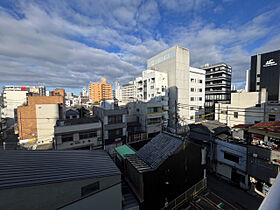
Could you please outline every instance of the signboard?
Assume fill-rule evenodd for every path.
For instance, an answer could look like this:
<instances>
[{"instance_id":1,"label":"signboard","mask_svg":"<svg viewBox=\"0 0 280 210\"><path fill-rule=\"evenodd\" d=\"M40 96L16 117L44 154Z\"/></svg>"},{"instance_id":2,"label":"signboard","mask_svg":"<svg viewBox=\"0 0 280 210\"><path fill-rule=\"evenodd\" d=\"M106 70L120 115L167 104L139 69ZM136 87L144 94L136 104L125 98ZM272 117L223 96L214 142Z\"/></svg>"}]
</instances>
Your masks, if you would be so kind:
<instances>
[{"instance_id":1,"label":"signboard","mask_svg":"<svg viewBox=\"0 0 280 210\"><path fill-rule=\"evenodd\" d=\"M278 64L272 59L271 59L267 61L266 62L263 66L264 67L275 66Z\"/></svg>"}]
</instances>

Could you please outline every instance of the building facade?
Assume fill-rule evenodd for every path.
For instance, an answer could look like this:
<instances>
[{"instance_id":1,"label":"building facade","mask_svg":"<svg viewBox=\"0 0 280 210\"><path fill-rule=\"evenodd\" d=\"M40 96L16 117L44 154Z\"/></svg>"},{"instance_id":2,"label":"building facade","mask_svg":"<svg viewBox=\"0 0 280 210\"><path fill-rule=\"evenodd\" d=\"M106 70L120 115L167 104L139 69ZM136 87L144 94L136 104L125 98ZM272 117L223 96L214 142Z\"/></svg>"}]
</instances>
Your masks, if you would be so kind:
<instances>
[{"instance_id":1,"label":"building facade","mask_svg":"<svg viewBox=\"0 0 280 210\"><path fill-rule=\"evenodd\" d=\"M178 46L175 46L147 60L147 68L153 70L166 73L168 77L168 81L169 103L169 127L173 129L174 133L177 129L178 123L178 118L186 120L186 123L192 122L194 120L190 120L190 116L189 109L178 109L178 104L185 105L189 105L190 99L190 84L186 81L190 81L190 54L189 50ZM205 96L201 94L201 98ZM202 84L205 82L203 80Z\"/></svg>"},{"instance_id":2,"label":"building facade","mask_svg":"<svg viewBox=\"0 0 280 210\"><path fill-rule=\"evenodd\" d=\"M51 96L61 96L65 97L66 96L65 91L64 89L56 89L51 92Z\"/></svg>"},{"instance_id":3,"label":"building facade","mask_svg":"<svg viewBox=\"0 0 280 210\"><path fill-rule=\"evenodd\" d=\"M246 81L249 93L250 92L261 91L262 88L266 88L268 92L268 100L272 102L278 102L279 104L280 98L280 50L275 51L261 54L255 55L251 57L251 68L248 72L247 75L247 79Z\"/></svg>"},{"instance_id":4,"label":"building facade","mask_svg":"<svg viewBox=\"0 0 280 210\"><path fill-rule=\"evenodd\" d=\"M262 89L261 91L257 92L250 92L240 91L236 93L231 94L231 104L223 104L219 103L215 105L215 119L221 122L226 124L231 127L241 124L254 124L263 121L275 121L280 119L280 115L278 110L280 109L280 104L270 103L268 100L268 95L266 89Z\"/></svg>"},{"instance_id":5,"label":"building facade","mask_svg":"<svg viewBox=\"0 0 280 210\"><path fill-rule=\"evenodd\" d=\"M25 106L19 106L17 112L18 120L19 140L36 139L38 144L42 144L51 143L53 138L54 132L54 125L56 124L56 120L63 119L65 118L64 97L60 96L28 96L28 104Z\"/></svg>"},{"instance_id":6,"label":"building facade","mask_svg":"<svg viewBox=\"0 0 280 210\"><path fill-rule=\"evenodd\" d=\"M133 81L129 82L128 84L124 84L122 87L121 92L122 97L120 98L122 98L122 102L125 103L136 101L136 91L135 82Z\"/></svg>"},{"instance_id":7,"label":"building facade","mask_svg":"<svg viewBox=\"0 0 280 210\"><path fill-rule=\"evenodd\" d=\"M116 107L113 100L108 100L106 101L102 101L101 106L94 106L93 109L93 115L102 122L102 132L104 148L107 151L111 154L115 153L114 152L114 148L121 145L126 142L127 130L127 120L126 122L127 109L123 107Z\"/></svg>"},{"instance_id":8,"label":"building facade","mask_svg":"<svg viewBox=\"0 0 280 210\"><path fill-rule=\"evenodd\" d=\"M204 69L206 71L205 90L205 112L206 118L210 120L214 120L215 116L215 103L230 103L231 91L231 83L232 67L224 63L219 63L221 64L208 65L210 64L206 64L200 69Z\"/></svg>"},{"instance_id":9,"label":"building facade","mask_svg":"<svg viewBox=\"0 0 280 210\"><path fill-rule=\"evenodd\" d=\"M100 121L94 118L83 118L79 119L58 120L54 128L54 146L56 150L73 149L87 148L90 149L103 149L102 132L102 125Z\"/></svg>"},{"instance_id":10,"label":"building facade","mask_svg":"<svg viewBox=\"0 0 280 210\"><path fill-rule=\"evenodd\" d=\"M112 99L112 88L111 84L107 84L105 78L102 78L101 81L101 83L94 83L89 85L89 98L94 102L100 102L102 100L108 100Z\"/></svg>"}]
</instances>

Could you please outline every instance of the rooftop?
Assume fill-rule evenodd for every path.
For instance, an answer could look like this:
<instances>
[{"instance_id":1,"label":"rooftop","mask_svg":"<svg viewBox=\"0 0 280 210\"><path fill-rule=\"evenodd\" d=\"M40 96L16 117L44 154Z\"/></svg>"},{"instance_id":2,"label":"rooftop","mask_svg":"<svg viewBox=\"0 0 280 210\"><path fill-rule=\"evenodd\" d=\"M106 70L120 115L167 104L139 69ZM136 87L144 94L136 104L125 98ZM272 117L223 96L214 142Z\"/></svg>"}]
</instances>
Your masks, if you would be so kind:
<instances>
[{"instance_id":1,"label":"rooftop","mask_svg":"<svg viewBox=\"0 0 280 210\"><path fill-rule=\"evenodd\" d=\"M73 119L59 120L57 121L56 126L63 126L76 125L80 124L93 123L97 123L100 121L96 118L92 117L87 117L83 118L77 118Z\"/></svg>"},{"instance_id":2,"label":"rooftop","mask_svg":"<svg viewBox=\"0 0 280 210\"><path fill-rule=\"evenodd\" d=\"M13 150L4 150L0 152L0 190L2 189L37 185L57 183L68 181L92 178L112 176L121 174L116 166L106 152L102 151L83 151L79 150L65 151L35 151Z\"/></svg>"},{"instance_id":3,"label":"rooftop","mask_svg":"<svg viewBox=\"0 0 280 210\"><path fill-rule=\"evenodd\" d=\"M166 159L170 156L183 144L183 140L179 137L177 137L171 134L165 133L160 133L155 137L148 143L142 147L139 151L136 152L136 155L140 158L152 168L154 169L161 165Z\"/></svg>"},{"instance_id":4,"label":"rooftop","mask_svg":"<svg viewBox=\"0 0 280 210\"><path fill-rule=\"evenodd\" d=\"M266 122L261 122L256 124L252 126L250 130L254 129L261 130L269 132L280 133L280 121L270 121Z\"/></svg>"},{"instance_id":5,"label":"rooftop","mask_svg":"<svg viewBox=\"0 0 280 210\"><path fill-rule=\"evenodd\" d=\"M120 146L116 148L115 149L118 154L121 155L122 158L125 159L126 159L125 155L131 154L135 154L135 152L132 148L127 145L123 145L121 146Z\"/></svg>"}]
</instances>

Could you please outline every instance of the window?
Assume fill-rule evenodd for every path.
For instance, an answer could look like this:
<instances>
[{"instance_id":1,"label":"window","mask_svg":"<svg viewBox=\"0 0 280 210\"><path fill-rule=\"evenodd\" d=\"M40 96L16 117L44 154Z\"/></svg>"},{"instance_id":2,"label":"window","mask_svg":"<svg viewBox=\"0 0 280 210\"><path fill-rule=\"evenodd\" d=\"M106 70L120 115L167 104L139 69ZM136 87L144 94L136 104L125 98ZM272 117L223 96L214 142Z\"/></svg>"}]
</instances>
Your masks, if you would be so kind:
<instances>
[{"instance_id":1,"label":"window","mask_svg":"<svg viewBox=\"0 0 280 210\"><path fill-rule=\"evenodd\" d=\"M122 115L111 115L113 116L108 116L108 124L111 124L122 123Z\"/></svg>"},{"instance_id":2,"label":"window","mask_svg":"<svg viewBox=\"0 0 280 210\"><path fill-rule=\"evenodd\" d=\"M192 100L190 101L194 101L194 97L189 98Z\"/></svg>"},{"instance_id":3,"label":"window","mask_svg":"<svg viewBox=\"0 0 280 210\"><path fill-rule=\"evenodd\" d=\"M97 131L88 131L84 132L80 132L79 135L79 139L85 139L90 138L97 137Z\"/></svg>"},{"instance_id":4,"label":"window","mask_svg":"<svg viewBox=\"0 0 280 210\"><path fill-rule=\"evenodd\" d=\"M152 119L147 119L147 123L148 125L161 123L161 118L150 118Z\"/></svg>"},{"instance_id":5,"label":"window","mask_svg":"<svg viewBox=\"0 0 280 210\"><path fill-rule=\"evenodd\" d=\"M195 80L196 79L191 78L191 82L193 82L194 84Z\"/></svg>"},{"instance_id":6,"label":"window","mask_svg":"<svg viewBox=\"0 0 280 210\"><path fill-rule=\"evenodd\" d=\"M191 116L190 118L191 120L194 119L194 116Z\"/></svg>"},{"instance_id":7,"label":"window","mask_svg":"<svg viewBox=\"0 0 280 210\"><path fill-rule=\"evenodd\" d=\"M261 104L256 104L255 106L257 107L261 107Z\"/></svg>"},{"instance_id":8,"label":"window","mask_svg":"<svg viewBox=\"0 0 280 210\"><path fill-rule=\"evenodd\" d=\"M66 142L73 141L73 134L69 134L67 135L63 135L62 138L62 142Z\"/></svg>"},{"instance_id":9,"label":"window","mask_svg":"<svg viewBox=\"0 0 280 210\"><path fill-rule=\"evenodd\" d=\"M202 97L199 97L199 101L202 101Z\"/></svg>"},{"instance_id":10,"label":"window","mask_svg":"<svg viewBox=\"0 0 280 210\"><path fill-rule=\"evenodd\" d=\"M269 114L269 121L275 121L275 115Z\"/></svg>"},{"instance_id":11,"label":"window","mask_svg":"<svg viewBox=\"0 0 280 210\"><path fill-rule=\"evenodd\" d=\"M238 112L234 112L234 118L238 118Z\"/></svg>"},{"instance_id":12,"label":"window","mask_svg":"<svg viewBox=\"0 0 280 210\"><path fill-rule=\"evenodd\" d=\"M199 83L203 83L203 80L199 80Z\"/></svg>"},{"instance_id":13,"label":"window","mask_svg":"<svg viewBox=\"0 0 280 210\"><path fill-rule=\"evenodd\" d=\"M150 86L150 89L154 89L154 86Z\"/></svg>"},{"instance_id":14,"label":"window","mask_svg":"<svg viewBox=\"0 0 280 210\"><path fill-rule=\"evenodd\" d=\"M160 107L148 107L148 108L147 110L148 114L154 113L163 111L162 110L162 108Z\"/></svg>"},{"instance_id":15,"label":"window","mask_svg":"<svg viewBox=\"0 0 280 210\"><path fill-rule=\"evenodd\" d=\"M190 110L194 110L194 107L190 107Z\"/></svg>"},{"instance_id":16,"label":"window","mask_svg":"<svg viewBox=\"0 0 280 210\"><path fill-rule=\"evenodd\" d=\"M202 92L202 88L199 88L199 92Z\"/></svg>"},{"instance_id":17,"label":"window","mask_svg":"<svg viewBox=\"0 0 280 210\"><path fill-rule=\"evenodd\" d=\"M194 88L191 88L191 92L194 92Z\"/></svg>"},{"instance_id":18,"label":"window","mask_svg":"<svg viewBox=\"0 0 280 210\"><path fill-rule=\"evenodd\" d=\"M84 196L96 191L99 190L100 187L99 182L100 181L93 183L85 186L81 188L81 196Z\"/></svg>"},{"instance_id":19,"label":"window","mask_svg":"<svg viewBox=\"0 0 280 210\"><path fill-rule=\"evenodd\" d=\"M226 159L236 163L239 163L239 157L235 155L225 152L224 153L224 159Z\"/></svg>"},{"instance_id":20,"label":"window","mask_svg":"<svg viewBox=\"0 0 280 210\"><path fill-rule=\"evenodd\" d=\"M122 128L118 129L109 130L108 133L109 139L122 137Z\"/></svg>"}]
</instances>

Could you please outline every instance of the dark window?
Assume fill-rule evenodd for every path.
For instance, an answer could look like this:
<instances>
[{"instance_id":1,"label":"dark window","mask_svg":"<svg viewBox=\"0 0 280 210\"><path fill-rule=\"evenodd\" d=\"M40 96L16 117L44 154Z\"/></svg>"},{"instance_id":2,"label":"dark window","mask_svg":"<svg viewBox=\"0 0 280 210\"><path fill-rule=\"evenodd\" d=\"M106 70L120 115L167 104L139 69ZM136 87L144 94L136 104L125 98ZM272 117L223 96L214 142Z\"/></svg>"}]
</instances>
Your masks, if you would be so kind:
<instances>
[{"instance_id":1,"label":"dark window","mask_svg":"<svg viewBox=\"0 0 280 210\"><path fill-rule=\"evenodd\" d=\"M115 115L111 116L108 116L108 124L111 124L122 123L122 115Z\"/></svg>"},{"instance_id":2,"label":"dark window","mask_svg":"<svg viewBox=\"0 0 280 210\"><path fill-rule=\"evenodd\" d=\"M236 163L239 163L239 157L235 155L225 152L224 153L224 159L226 159L232 161Z\"/></svg>"},{"instance_id":3,"label":"dark window","mask_svg":"<svg viewBox=\"0 0 280 210\"><path fill-rule=\"evenodd\" d=\"M238 112L234 112L234 118L238 118Z\"/></svg>"},{"instance_id":4,"label":"dark window","mask_svg":"<svg viewBox=\"0 0 280 210\"><path fill-rule=\"evenodd\" d=\"M67 135L63 135L62 138L62 142L74 141L73 140L73 134L69 134Z\"/></svg>"},{"instance_id":5,"label":"dark window","mask_svg":"<svg viewBox=\"0 0 280 210\"><path fill-rule=\"evenodd\" d=\"M194 110L194 107L190 107L190 110Z\"/></svg>"},{"instance_id":6,"label":"dark window","mask_svg":"<svg viewBox=\"0 0 280 210\"><path fill-rule=\"evenodd\" d=\"M148 125L161 123L161 118L150 118L152 119L147 119L147 123Z\"/></svg>"},{"instance_id":7,"label":"dark window","mask_svg":"<svg viewBox=\"0 0 280 210\"><path fill-rule=\"evenodd\" d=\"M199 88L199 92L202 92L202 90L203 89Z\"/></svg>"},{"instance_id":8,"label":"dark window","mask_svg":"<svg viewBox=\"0 0 280 210\"><path fill-rule=\"evenodd\" d=\"M194 88L191 88L191 92L194 92Z\"/></svg>"},{"instance_id":9,"label":"dark window","mask_svg":"<svg viewBox=\"0 0 280 210\"><path fill-rule=\"evenodd\" d=\"M257 107L261 107L261 104L256 104L255 106Z\"/></svg>"},{"instance_id":10,"label":"dark window","mask_svg":"<svg viewBox=\"0 0 280 210\"><path fill-rule=\"evenodd\" d=\"M117 138L122 137L122 128L118 129L116 129L110 130L108 131L109 139Z\"/></svg>"},{"instance_id":11,"label":"dark window","mask_svg":"<svg viewBox=\"0 0 280 210\"><path fill-rule=\"evenodd\" d=\"M148 113L152 113L161 112L162 110L162 108L160 107L148 107L148 111L147 109Z\"/></svg>"},{"instance_id":12,"label":"dark window","mask_svg":"<svg viewBox=\"0 0 280 210\"><path fill-rule=\"evenodd\" d=\"M199 101L202 101L202 97L199 97Z\"/></svg>"},{"instance_id":13,"label":"dark window","mask_svg":"<svg viewBox=\"0 0 280 210\"><path fill-rule=\"evenodd\" d=\"M271 115L270 113L269 117L269 121L275 121L275 115Z\"/></svg>"},{"instance_id":14,"label":"dark window","mask_svg":"<svg viewBox=\"0 0 280 210\"><path fill-rule=\"evenodd\" d=\"M96 191L99 190L100 186L99 185L99 181L94 183L93 183L85 186L81 188L81 196L84 196L91 193Z\"/></svg>"},{"instance_id":15,"label":"dark window","mask_svg":"<svg viewBox=\"0 0 280 210\"><path fill-rule=\"evenodd\" d=\"M203 83L203 80L199 80L199 83Z\"/></svg>"},{"instance_id":16,"label":"dark window","mask_svg":"<svg viewBox=\"0 0 280 210\"><path fill-rule=\"evenodd\" d=\"M89 131L85 132L80 132L79 134L79 138L82 139L90 138L97 137L97 131Z\"/></svg>"},{"instance_id":17,"label":"dark window","mask_svg":"<svg viewBox=\"0 0 280 210\"><path fill-rule=\"evenodd\" d=\"M192 100L190 101L194 101L194 97L189 98Z\"/></svg>"}]
</instances>

